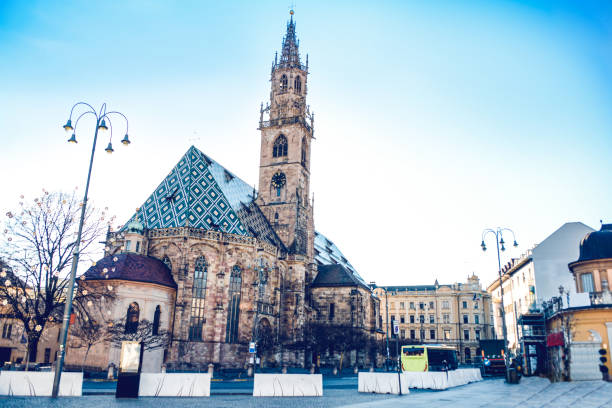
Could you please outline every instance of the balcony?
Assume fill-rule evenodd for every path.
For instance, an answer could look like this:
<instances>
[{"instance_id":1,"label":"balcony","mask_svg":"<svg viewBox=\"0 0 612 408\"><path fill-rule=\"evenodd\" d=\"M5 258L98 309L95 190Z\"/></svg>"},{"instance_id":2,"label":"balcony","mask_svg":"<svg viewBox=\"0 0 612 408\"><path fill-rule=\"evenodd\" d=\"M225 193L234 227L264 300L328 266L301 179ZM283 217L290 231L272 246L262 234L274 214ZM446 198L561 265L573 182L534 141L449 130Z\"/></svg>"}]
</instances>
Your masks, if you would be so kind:
<instances>
[{"instance_id":1,"label":"balcony","mask_svg":"<svg viewBox=\"0 0 612 408\"><path fill-rule=\"evenodd\" d=\"M593 292L589 293L589 295L591 306L602 305L612 305L612 292L608 291L604 291L602 292Z\"/></svg>"},{"instance_id":2,"label":"balcony","mask_svg":"<svg viewBox=\"0 0 612 408\"><path fill-rule=\"evenodd\" d=\"M304 117L298 116L293 116L295 117L281 118L265 121L260 121L260 129L285 125L294 124L300 124L304 126L310 133L311 131L311 124L307 123Z\"/></svg>"}]
</instances>

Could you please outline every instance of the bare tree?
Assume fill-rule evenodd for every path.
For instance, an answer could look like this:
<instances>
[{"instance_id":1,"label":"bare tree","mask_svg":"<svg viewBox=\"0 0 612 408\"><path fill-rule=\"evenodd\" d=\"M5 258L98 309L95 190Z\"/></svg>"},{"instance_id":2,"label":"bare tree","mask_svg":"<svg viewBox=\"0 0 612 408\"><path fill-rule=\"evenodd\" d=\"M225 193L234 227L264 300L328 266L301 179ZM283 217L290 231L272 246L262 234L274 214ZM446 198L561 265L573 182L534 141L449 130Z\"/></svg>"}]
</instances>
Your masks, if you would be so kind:
<instances>
[{"instance_id":1,"label":"bare tree","mask_svg":"<svg viewBox=\"0 0 612 408\"><path fill-rule=\"evenodd\" d=\"M31 202L25 202L22 195L18 210L7 212L3 233L0 238L0 257L4 260L0 274L0 303L11 308L13 316L22 322L28 342L26 361L35 361L38 343L47 323L61 320L72 261L72 254L76 240L81 203L74 194L52 193L43 190L43 194L36 198ZM99 214L92 206L87 212L83 229L81 244L81 260L91 259L91 254L97 239L104 231L104 213ZM98 302L102 296L113 296L109 294L87 289L81 284L75 291L74 308L83 315L89 315L92 305Z\"/></svg>"},{"instance_id":2,"label":"bare tree","mask_svg":"<svg viewBox=\"0 0 612 408\"><path fill-rule=\"evenodd\" d=\"M146 319L140 320L134 330L130 330L126 324L126 319L122 318L113 321L108 324L108 331L114 347L121 347L122 341L135 341L139 343L143 346L143 350L152 350L164 348L168 346L170 338L169 331L160 329L155 331L154 323Z\"/></svg>"},{"instance_id":3,"label":"bare tree","mask_svg":"<svg viewBox=\"0 0 612 408\"><path fill-rule=\"evenodd\" d=\"M321 323L312 323L309 328L308 340L314 353L319 354L326 350L330 350L331 354L339 353L339 359L338 366L341 371L343 362L345 354L353 350L358 351L366 346L368 338L362 329L350 326L336 325Z\"/></svg>"},{"instance_id":4,"label":"bare tree","mask_svg":"<svg viewBox=\"0 0 612 408\"><path fill-rule=\"evenodd\" d=\"M107 324L91 319L86 316L82 316L70 329L70 338L69 347L77 349L81 348L85 348L85 353L82 364L82 369L84 369L89 352L94 345L101 343L110 339L111 336L107 329Z\"/></svg>"}]
</instances>

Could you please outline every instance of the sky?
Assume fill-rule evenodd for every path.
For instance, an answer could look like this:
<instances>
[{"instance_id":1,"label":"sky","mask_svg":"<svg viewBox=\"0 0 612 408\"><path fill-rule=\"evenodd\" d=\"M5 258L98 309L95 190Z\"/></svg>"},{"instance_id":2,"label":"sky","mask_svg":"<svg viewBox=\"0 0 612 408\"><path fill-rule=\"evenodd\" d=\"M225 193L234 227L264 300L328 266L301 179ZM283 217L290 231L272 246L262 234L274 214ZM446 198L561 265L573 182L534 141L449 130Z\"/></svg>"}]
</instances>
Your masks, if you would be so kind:
<instances>
[{"instance_id":1,"label":"sky","mask_svg":"<svg viewBox=\"0 0 612 408\"><path fill-rule=\"evenodd\" d=\"M463 282L473 272L488 286L498 273L495 251L480 251L481 233L486 228L511 227L520 247L503 253L502 263L522 254L567 222L580 221L598 230L601 220L610 222L612 159L612 3L605 1L487 1L297 1L293 2L302 59L309 55L308 100L316 119L311 165L315 228L334 242L366 281L395 285ZM108 207L122 225L139 207L192 144L247 182L257 184L259 160L259 105L269 99L269 69L284 35L291 5L289 1L157 1L153 0L65 1L5 1L0 2L0 66L1 214L16 207L21 194L31 199L43 190L83 191L93 136L93 121L79 123L77 146L66 143L68 136L62 128L74 103L84 100L98 108L104 103L129 117L130 147L118 144L125 131L120 121L114 121L114 154L103 152L109 138L99 139L89 197L98 208Z\"/></svg>"}]
</instances>

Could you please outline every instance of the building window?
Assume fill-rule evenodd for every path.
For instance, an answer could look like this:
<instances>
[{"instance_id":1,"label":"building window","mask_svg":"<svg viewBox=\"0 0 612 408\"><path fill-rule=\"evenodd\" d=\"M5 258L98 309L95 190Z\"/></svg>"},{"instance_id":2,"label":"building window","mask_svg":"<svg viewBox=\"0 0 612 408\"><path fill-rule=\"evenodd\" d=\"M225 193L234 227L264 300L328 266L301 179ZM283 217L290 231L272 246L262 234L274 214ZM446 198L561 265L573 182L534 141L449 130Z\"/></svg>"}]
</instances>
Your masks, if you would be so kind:
<instances>
[{"instance_id":1,"label":"building window","mask_svg":"<svg viewBox=\"0 0 612 408\"><path fill-rule=\"evenodd\" d=\"M329 321L332 321L334 319L335 313L335 305L334 303L330 303L329 306L329 316L328 314ZM392 320L394 320L394 316L392 316Z\"/></svg>"},{"instance_id":2,"label":"building window","mask_svg":"<svg viewBox=\"0 0 612 408\"><path fill-rule=\"evenodd\" d=\"M274 143L273 148L273 157L282 157L287 156L288 152L288 144L287 140L285 136L281 134L277 138Z\"/></svg>"},{"instance_id":3,"label":"building window","mask_svg":"<svg viewBox=\"0 0 612 408\"><path fill-rule=\"evenodd\" d=\"M586 273L581 275L582 292L594 292L594 287L592 274L590 273Z\"/></svg>"},{"instance_id":4,"label":"building window","mask_svg":"<svg viewBox=\"0 0 612 408\"><path fill-rule=\"evenodd\" d=\"M470 340L469 330L464 330L464 340Z\"/></svg>"},{"instance_id":5,"label":"building window","mask_svg":"<svg viewBox=\"0 0 612 408\"><path fill-rule=\"evenodd\" d=\"M416 338L415 334L415 330L410 330L410 339L414 339L413 340Z\"/></svg>"},{"instance_id":6,"label":"building window","mask_svg":"<svg viewBox=\"0 0 612 408\"><path fill-rule=\"evenodd\" d=\"M480 330L475 330L475 336L476 340L480 340Z\"/></svg>"},{"instance_id":7,"label":"building window","mask_svg":"<svg viewBox=\"0 0 612 408\"><path fill-rule=\"evenodd\" d=\"M161 314L160 306L158 305L155 310L154 315L152 331L152 335L157 335L159 334L159 330Z\"/></svg>"},{"instance_id":8,"label":"building window","mask_svg":"<svg viewBox=\"0 0 612 408\"><path fill-rule=\"evenodd\" d=\"M128 251L130 250L131 246L131 242L130 240L126 240L125 243L125 250Z\"/></svg>"},{"instance_id":9,"label":"building window","mask_svg":"<svg viewBox=\"0 0 612 408\"><path fill-rule=\"evenodd\" d=\"M443 322L446 323L450 323L450 319L449 314L443 314Z\"/></svg>"},{"instance_id":10,"label":"building window","mask_svg":"<svg viewBox=\"0 0 612 408\"><path fill-rule=\"evenodd\" d=\"M424 315L420 315L419 317L419 321L420 323L424 323L425 321L425 317Z\"/></svg>"},{"instance_id":11,"label":"building window","mask_svg":"<svg viewBox=\"0 0 612 408\"><path fill-rule=\"evenodd\" d=\"M435 319L434 315L429 315L429 322L430 324L434 324L435 323Z\"/></svg>"},{"instance_id":12,"label":"building window","mask_svg":"<svg viewBox=\"0 0 612 408\"><path fill-rule=\"evenodd\" d=\"M467 309L467 301L463 301L462 303L462 307L463 309Z\"/></svg>"},{"instance_id":13,"label":"building window","mask_svg":"<svg viewBox=\"0 0 612 408\"><path fill-rule=\"evenodd\" d=\"M140 250L140 241L137 241L136 244L136 252L139 252Z\"/></svg>"},{"instance_id":14,"label":"building window","mask_svg":"<svg viewBox=\"0 0 612 408\"><path fill-rule=\"evenodd\" d=\"M444 340L450 340L451 338L451 330L449 329L445 329L444 332Z\"/></svg>"},{"instance_id":15,"label":"building window","mask_svg":"<svg viewBox=\"0 0 612 408\"><path fill-rule=\"evenodd\" d=\"M404 302L400 302L400 309L405 309L405 306Z\"/></svg>"},{"instance_id":16,"label":"building window","mask_svg":"<svg viewBox=\"0 0 612 408\"><path fill-rule=\"evenodd\" d=\"M294 81L294 87L296 91L296 92L301 93L301 80L300 76L296 76L295 80Z\"/></svg>"},{"instance_id":17,"label":"building window","mask_svg":"<svg viewBox=\"0 0 612 408\"><path fill-rule=\"evenodd\" d=\"M435 329L431 329L430 332L430 338L431 340L435 340L436 338L436 333Z\"/></svg>"},{"instance_id":18,"label":"building window","mask_svg":"<svg viewBox=\"0 0 612 408\"><path fill-rule=\"evenodd\" d=\"M415 317L414 315L410 315L410 323L415 323Z\"/></svg>"},{"instance_id":19,"label":"building window","mask_svg":"<svg viewBox=\"0 0 612 408\"><path fill-rule=\"evenodd\" d=\"M281 77L280 82L280 88L283 92L284 91L287 89L288 85L288 80L286 75L284 73Z\"/></svg>"},{"instance_id":20,"label":"building window","mask_svg":"<svg viewBox=\"0 0 612 408\"><path fill-rule=\"evenodd\" d=\"M442 304L442 308L445 309L450 309L449 305L449 301L447 300L443 300Z\"/></svg>"},{"instance_id":21,"label":"building window","mask_svg":"<svg viewBox=\"0 0 612 408\"><path fill-rule=\"evenodd\" d=\"M425 306L424 302L420 302L419 304L419 308L420 310L424 310Z\"/></svg>"},{"instance_id":22,"label":"building window","mask_svg":"<svg viewBox=\"0 0 612 408\"><path fill-rule=\"evenodd\" d=\"M474 309L478 309L479 307L478 302L474 302Z\"/></svg>"},{"instance_id":23,"label":"building window","mask_svg":"<svg viewBox=\"0 0 612 408\"><path fill-rule=\"evenodd\" d=\"M479 324L479 315L474 315L474 322L475 324Z\"/></svg>"},{"instance_id":24,"label":"building window","mask_svg":"<svg viewBox=\"0 0 612 408\"><path fill-rule=\"evenodd\" d=\"M125 333L135 333L137 330L139 322L139 306L137 302L132 302L129 306L126 314Z\"/></svg>"},{"instance_id":25,"label":"building window","mask_svg":"<svg viewBox=\"0 0 612 408\"><path fill-rule=\"evenodd\" d=\"M405 323L405 319L404 315L401 315L400 318L400 323L403 324Z\"/></svg>"},{"instance_id":26,"label":"building window","mask_svg":"<svg viewBox=\"0 0 612 408\"><path fill-rule=\"evenodd\" d=\"M401 329L403 330L400 330L400 335L402 339L405 338L405 330Z\"/></svg>"},{"instance_id":27,"label":"building window","mask_svg":"<svg viewBox=\"0 0 612 408\"><path fill-rule=\"evenodd\" d=\"M430 309L434 309L434 302L432 301L430 301L429 304Z\"/></svg>"},{"instance_id":28,"label":"building window","mask_svg":"<svg viewBox=\"0 0 612 408\"><path fill-rule=\"evenodd\" d=\"M463 315L463 323L465 324L469 323L469 320L468 315Z\"/></svg>"},{"instance_id":29,"label":"building window","mask_svg":"<svg viewBox=\"0 0 612 408\"><path fill-rule=\"evenodd\" d=\"M207 264L204 257L200 256L196 261L195 266L192 292L191 313L189 333L189 340L196 341L202 341L203 324L205 323L205 303L207 280Z\"/></svg>"},{"instance_id":30,"label":"building window","mask_svg":"<svg viewBox=\"0 0 612 408\"><path fill-rule=\"evenodd\" d=\"M241 267L234 265L231 272L229 288L229 298L228 317L226 329L226 343L238 343L240 305L241 289Z\"/></svg>"},{"instance_id":31,"label":"building window","mask_svg":"<svg viewBox=\"0 0 612 408\"><path fill-rule=\"evenodd\" d=\"M425 331L426 330L422 329L420 331L420 338L421 340L425 340Z\"/></svg>"},{"instance_id":32,"label":"building window","mask_svg":"<svg viewBox=\"0 0 612 408\"><path fill-rule=\"evenodd\" d=\"M410 302L409 304L409 308L413 310L415 310L415 306L414 302Z\"/></svg>"},{"instance_id":33,"label":"building window","mask_svg":"<svg viewBox=\"0 0 612 408\"><path fill-rule=\"evenodd\" d=\"M2 338L9 339L11 338L12 326L12 324L5 323L3 326L2 337Z\"/></svg>"}]
</instances>

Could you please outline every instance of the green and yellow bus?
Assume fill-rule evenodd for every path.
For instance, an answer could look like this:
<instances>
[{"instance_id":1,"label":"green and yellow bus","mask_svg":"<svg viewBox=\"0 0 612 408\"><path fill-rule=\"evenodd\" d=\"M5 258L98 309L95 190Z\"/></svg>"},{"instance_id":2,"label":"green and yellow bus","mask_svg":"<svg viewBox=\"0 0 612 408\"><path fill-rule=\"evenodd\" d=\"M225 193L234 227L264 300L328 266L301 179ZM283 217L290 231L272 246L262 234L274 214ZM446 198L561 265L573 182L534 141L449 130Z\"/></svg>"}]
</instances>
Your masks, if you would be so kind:
<instances>
[{"instance_id":1,"label":"green and yellow bus","mask_svg":"<svg viewBox=\"0 0 612 408\"><path fill-rule=\"evenodd\" d=\"M450 346L436 344L428 345L423 344L421 345L410 345L402 346L401 351L402 351L401 358L402 371L418 372L429 371L436 371L455 370L458 366L457 352L455 348Z\"/></svg>"}]
</instances>

